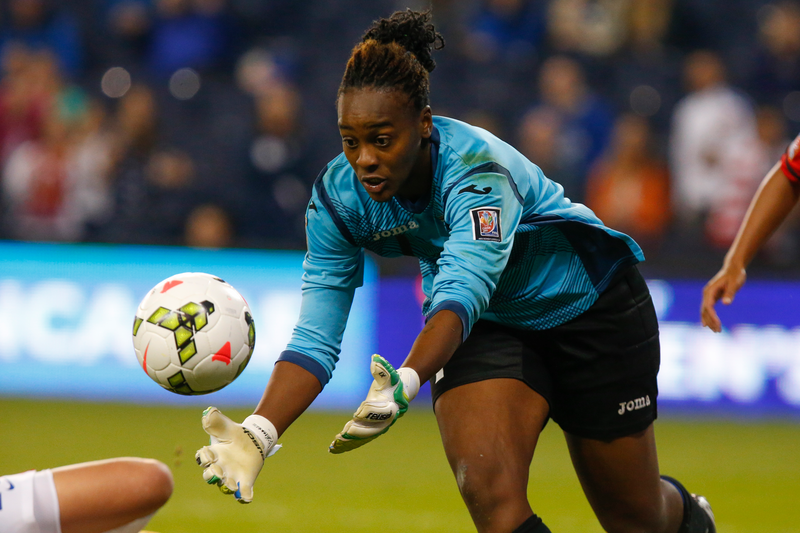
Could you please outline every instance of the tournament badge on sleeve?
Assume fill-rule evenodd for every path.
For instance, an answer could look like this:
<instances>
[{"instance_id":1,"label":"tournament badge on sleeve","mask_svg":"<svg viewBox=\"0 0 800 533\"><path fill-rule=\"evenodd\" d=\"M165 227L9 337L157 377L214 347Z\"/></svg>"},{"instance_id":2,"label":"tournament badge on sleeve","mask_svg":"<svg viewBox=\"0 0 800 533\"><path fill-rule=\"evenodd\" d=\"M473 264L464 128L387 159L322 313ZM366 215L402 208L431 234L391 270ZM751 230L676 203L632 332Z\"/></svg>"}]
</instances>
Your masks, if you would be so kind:
<instances>
[{"instance_id":1,"label":"tournament badge on sleeve","mask_svg":"<svg viewBox=\"0 0 800 533\"><path fill-rule=\"evenodd\" d=\"M470 210L473 224L473 236L474 240L478 240L499 242L503 239L501 238L500 219L500 208L490 207L478 207Z\"/></svg>"}]
</instances>

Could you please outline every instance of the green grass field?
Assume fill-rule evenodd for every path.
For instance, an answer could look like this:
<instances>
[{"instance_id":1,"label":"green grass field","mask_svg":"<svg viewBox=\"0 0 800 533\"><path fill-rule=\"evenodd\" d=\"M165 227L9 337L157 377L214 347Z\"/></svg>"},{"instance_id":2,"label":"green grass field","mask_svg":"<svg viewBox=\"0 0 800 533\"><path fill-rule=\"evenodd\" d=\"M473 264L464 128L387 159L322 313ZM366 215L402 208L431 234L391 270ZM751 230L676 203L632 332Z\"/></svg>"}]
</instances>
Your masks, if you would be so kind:
<instances>
[{"instance_id":1,"label":"green grass field","mask_svg":"<svg viewBox=\"0 0 800 533\"><path fill-rule=\"evenodd\" d=\"M465 532L474 531L444 457L434 417L423 403L381 439L355 452L339 456L327 454L327 445L349 417L347 413L307 412L283 437L284 449L268 461L255 487L255 501L246 507L202 482L201 470L194 462L194 451L207 442L200 425L201 408L182 408L0 399L0 430L4 451L0 458L0 472L9 473L124 455L158 458L172 467L175 478L175 494L147 528L160 533L276 532ZM720 533L787 533L800 531L800 514L797 510L800 488L800 423L740 423L665 419L656 422L662 471L680 479L691 489L707 495L717 515ZM555 533L593 533L601 531L577 484L559 428L551 422L545 430L533 464L529 494L534 508ZM223 410L237 421L250 413L244 409ZM392 497L379 498L377 488L391 489Z\"/></svg>"}]
</instances>

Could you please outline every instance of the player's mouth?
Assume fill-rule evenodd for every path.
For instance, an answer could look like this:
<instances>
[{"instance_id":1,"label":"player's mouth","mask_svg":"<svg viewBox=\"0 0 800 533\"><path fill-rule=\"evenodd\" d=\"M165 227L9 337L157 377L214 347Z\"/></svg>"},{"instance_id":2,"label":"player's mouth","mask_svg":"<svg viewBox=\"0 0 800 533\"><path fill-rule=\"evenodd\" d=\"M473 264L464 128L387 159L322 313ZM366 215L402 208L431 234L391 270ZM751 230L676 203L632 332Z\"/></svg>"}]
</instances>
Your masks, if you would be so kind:
<instances>
[{"instance_id":1,"label":"player's mouth","mask_svg":"<svg viewBox=\"0 0 800 533\"><path fill-rule=\"evenodd\" d=\"M388 185L388 180L382 177L373 175L370 175L359 178L366 191L371 194L379 194L385 190Z\"/></svg>"}]
</instances>

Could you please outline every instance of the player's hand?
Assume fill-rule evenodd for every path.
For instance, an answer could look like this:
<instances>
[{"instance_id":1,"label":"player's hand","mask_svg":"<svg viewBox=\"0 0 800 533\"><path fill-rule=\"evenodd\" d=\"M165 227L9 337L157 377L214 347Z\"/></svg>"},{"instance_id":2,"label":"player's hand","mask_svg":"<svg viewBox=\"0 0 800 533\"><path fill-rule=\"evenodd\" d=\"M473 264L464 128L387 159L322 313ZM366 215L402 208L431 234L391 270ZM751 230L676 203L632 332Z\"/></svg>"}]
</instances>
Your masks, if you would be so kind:
<instances>
[{"instance_id":1,"label":"player's hand","mask_svg":"<svg viewBox=\"0 0 800 533\"><path fill-rule=\"evenodd\" d=\"M744 268L725 267L721 270L708 282L704 288L700 312L702 325L708 327L713 331L718 333L721 332L721 322L715 310L715 304L721 299L723 304L728 305L732 303L736 294L746 281L746 273Z\"/></svg>"},{"instance_id":2,"label":"player's hand","mask_svg":"<svg viewBox=\"0 0 800 533\"><path fill-rule=\"evenodd\" d=\"M391 425L407 411L409 403L416 395L420 386L418 374L413 369L405 367L396 370L380 355L374 354L372 358L370 369L374 379L366 399L355 413L353 419L347 423L341 433L336 436L329 448L330 452L336 454L352 450L368 443L387 431Z\"/></svg>"},{"instance_id":3,"label":"player's hand","mask_svg":"<svg viewBox=\"0 0 800 533\"><path fill-rule=\"evenodd\" d=\"M264 460L275 453L281 446L276 444L278 436L273 424L265 418L258 415L251 415L241 424L234 422L214 407L210 407L203 412L202 422L203 428L210 437L210 445L199 449L195 456L198 464L204 468L203 476L207 483L218 485L221 491L227 494L233 494L240 503L251 503L253 496L253 485L262 468Z\"/></svg>"}]
</instances>

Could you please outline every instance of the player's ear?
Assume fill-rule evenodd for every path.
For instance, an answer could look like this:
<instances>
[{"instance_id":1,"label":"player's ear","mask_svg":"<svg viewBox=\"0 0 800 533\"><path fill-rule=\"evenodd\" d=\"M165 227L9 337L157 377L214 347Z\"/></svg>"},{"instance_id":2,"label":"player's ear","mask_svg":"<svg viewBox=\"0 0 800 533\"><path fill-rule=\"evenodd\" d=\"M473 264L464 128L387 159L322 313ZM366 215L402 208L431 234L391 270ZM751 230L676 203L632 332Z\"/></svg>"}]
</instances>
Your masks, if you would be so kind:
<instances>
[{"instance_id":1,"label":"player's ear","mask_svg":"<svg viewBox=\"0 0 800 533\"><path fill-rule=\"evenodd\" d=\"M432 120L432 111L430 106L426 106L420 113L420 119L419 123L420 129L420 134L423 139L430 139L432 132L433 125Z\"/></svg>"}]
</instances>

